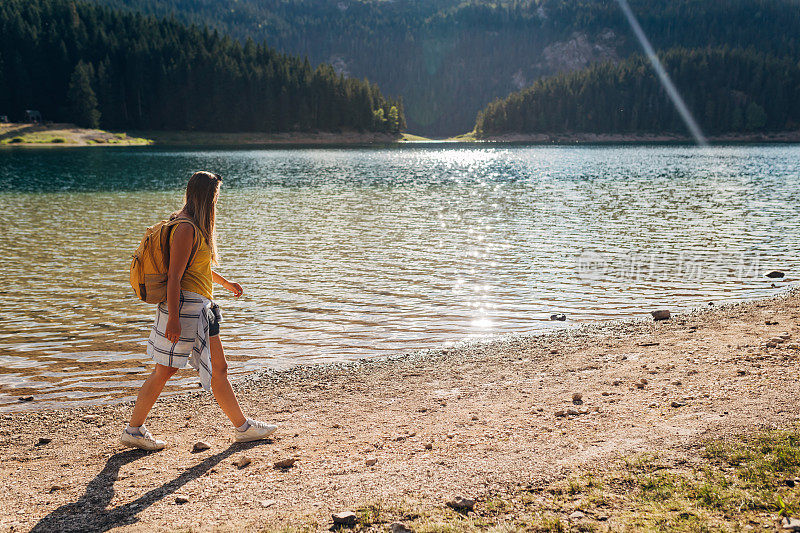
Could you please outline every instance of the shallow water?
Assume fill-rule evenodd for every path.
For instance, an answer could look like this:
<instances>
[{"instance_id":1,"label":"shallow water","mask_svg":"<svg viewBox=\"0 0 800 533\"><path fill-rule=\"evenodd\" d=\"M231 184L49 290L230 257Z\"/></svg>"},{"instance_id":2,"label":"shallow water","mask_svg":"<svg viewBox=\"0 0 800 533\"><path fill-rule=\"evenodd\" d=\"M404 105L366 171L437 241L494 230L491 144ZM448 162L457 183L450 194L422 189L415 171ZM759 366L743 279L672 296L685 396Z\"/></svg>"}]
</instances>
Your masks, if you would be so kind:
<instances>
[{"instance_id":1,"label":"shallow water","mask_svg":"<svg viewBox=\"0 0 800 533\"><path fill-rule=\"evenodd\" d=\"M246 294L237 301L218 286L215 295L223 309L222 337L235 374L258 368L374 357L511 334L534 333L588 321L640 316L657 307L677 309L767 295L787 285L800 265L797 252L800 239L800 146L712 147L578 147L429 145L379 148L232 150L135 148L0 150L0 224L0 272L0 410L84 404L131 396L149 370L143 351L154 309L134 299L127 280L130 256L144 229L180 207L182 185L194 169L211 169L225 176L219 211L220 273L243 284ZM169 386L172 392L198 386L195 373L186 370ZM774 283L763 275L771 269L785 270L790 276ZM550 321L552 313L566 313L566 322ZM16 398L33 394L35 401L21 404Z\"/></svg>"}]
</instances>

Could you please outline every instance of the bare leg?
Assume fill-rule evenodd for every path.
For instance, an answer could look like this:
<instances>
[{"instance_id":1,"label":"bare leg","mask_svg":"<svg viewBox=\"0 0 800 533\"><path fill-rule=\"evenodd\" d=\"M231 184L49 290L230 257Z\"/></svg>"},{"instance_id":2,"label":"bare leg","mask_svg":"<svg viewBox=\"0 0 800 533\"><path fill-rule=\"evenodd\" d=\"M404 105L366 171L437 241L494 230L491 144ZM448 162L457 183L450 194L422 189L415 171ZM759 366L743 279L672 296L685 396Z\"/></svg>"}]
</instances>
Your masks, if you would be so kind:
<instances>
[{"instance_id":1,"label":"bare leg","mask_svg":"<svg viewBox=\"0 0 800 533\"><path fill-rule=\"evenodd\" d=\"M147 416L170 377L179 369L157 364L151 374L144 383L140 390L131 416L130 423L131 427L138 427L143 425Z\"/></svg>"},{"instance_id":2,"label":"bare leg","mask_svg":"<svg viewBox=\"0 0 800 533\"><path fill-rule=\"evenodd\" d=\"M210 346L212 370L212 374L211 385L214 396L221 408L236 428L243 425L246 421L230 383L227 372L228 365L224 355L224 350L219 335L210 337Z\"/></svg>"}]
</instances>

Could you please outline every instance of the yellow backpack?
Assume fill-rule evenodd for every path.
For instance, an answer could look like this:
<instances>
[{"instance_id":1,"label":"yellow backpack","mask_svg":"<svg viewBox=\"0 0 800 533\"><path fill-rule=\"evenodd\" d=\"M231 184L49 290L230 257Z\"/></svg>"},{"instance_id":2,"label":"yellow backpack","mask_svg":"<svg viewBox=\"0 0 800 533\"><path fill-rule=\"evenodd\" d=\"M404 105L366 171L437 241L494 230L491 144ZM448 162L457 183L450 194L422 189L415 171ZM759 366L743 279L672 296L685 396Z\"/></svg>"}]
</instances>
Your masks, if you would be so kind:
<instances>
[{"instance_id":1,"label":"yellow backpack","mask_svg":"<svg viewBox=\"0 0 800 533\"><path fill-rule=\"evenodd\" d=\"M139 299L147 303L158 304L166 300L166 290L169 265L170 244L169 240L172 229L181 222L189 222L195 227L193 247L187 265L191 264L200 242L201 234L199 228L191 221L186 218L176 218L171 220L164 220L146 229L144 237L133 255L130 270L130 282L133 289Z\"/></svg>"}]
</instances>

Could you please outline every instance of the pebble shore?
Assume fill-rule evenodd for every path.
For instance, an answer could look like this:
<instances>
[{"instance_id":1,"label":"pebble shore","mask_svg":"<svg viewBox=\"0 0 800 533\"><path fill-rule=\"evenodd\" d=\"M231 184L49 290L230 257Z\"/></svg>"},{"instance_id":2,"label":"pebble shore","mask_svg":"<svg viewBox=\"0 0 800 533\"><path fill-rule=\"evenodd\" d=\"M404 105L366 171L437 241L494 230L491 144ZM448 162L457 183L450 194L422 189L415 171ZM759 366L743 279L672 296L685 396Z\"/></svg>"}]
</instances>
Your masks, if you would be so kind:
<instances>
[{"instance_id":1,"label":"pebble shore","mask_svg":"<svg viewBox=\"0 0 800 533\"><path fill-rule=\"evenodd\" d=\"M572 330L376 360L257 372L235 383L246 413L281 426L270 441L235 445L232 429L209 394L199 391L158 400L147 427L169 444L164 451L150 454L124 449L117 440L132 406L128 403L70 409L0 415L0 476L7 493L0 503L0 530L64 531L251 530L292 525L327 531L339 515L343 526L357 507L372 503L465 513L478 512L489 498L522 486L541 485L588 465L598 469L625 454L653 450L686 453L701 439L717 438L794 424L800 417L796 371L800 347L800 295L792 289L772 298L712 307L656 321L645 311L642 319L589 325ZM386 523L377 529L394 530L401 526Z\"/></svg>"}]
</instances>

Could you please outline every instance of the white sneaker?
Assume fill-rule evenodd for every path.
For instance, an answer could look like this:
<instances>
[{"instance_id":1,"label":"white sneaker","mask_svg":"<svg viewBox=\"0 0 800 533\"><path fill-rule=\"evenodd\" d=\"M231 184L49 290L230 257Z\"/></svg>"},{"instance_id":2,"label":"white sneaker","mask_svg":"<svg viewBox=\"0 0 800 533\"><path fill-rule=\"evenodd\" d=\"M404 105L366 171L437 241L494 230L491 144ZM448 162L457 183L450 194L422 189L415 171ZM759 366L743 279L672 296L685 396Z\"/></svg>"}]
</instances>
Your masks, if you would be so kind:
<instances>
[{"instance_id":1,"label":"white sneaker","mask_svg":"<svg viewBox=\"0 0 800 533\"><path fill-rule=\"evenodd\" d=\"M263 439L267 437L277 430L278 426L255 420L250 419L246 419L249 425L248 429L244 431L235 430L235 442L248 442Z\"/></svg>"},{"instance_id":2,"label":"white sneaker","mask_svg":"<svg viewBox=\"0 0 800 533\"><path fill-rule=\"evenodd\" d=\"M142 436L132 434L127 431L127 427L123 432L120 441L124 446L137 448L149 451L158 451L164 449L166 443L160 440L156 440L148 430L143 425L141 428Z\"/></svg>"}]
</instances>

